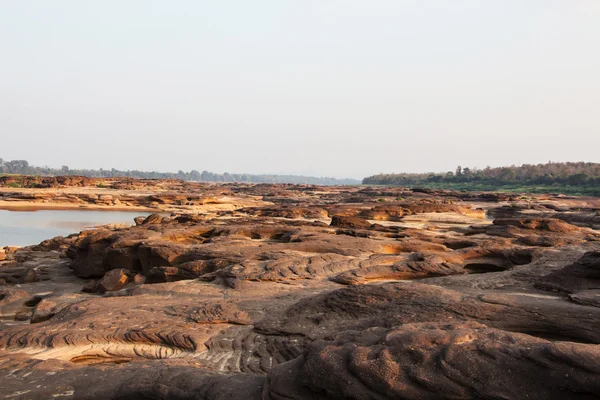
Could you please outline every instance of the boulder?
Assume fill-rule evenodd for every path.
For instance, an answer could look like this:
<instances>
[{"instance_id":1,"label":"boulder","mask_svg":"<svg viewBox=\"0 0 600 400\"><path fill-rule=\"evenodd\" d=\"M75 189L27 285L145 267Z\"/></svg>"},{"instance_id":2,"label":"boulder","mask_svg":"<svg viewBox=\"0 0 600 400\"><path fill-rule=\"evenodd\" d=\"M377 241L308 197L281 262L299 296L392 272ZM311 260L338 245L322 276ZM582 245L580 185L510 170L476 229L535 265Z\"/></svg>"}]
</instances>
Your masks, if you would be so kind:
<instances>
[{"instance_id":1,"label":"boulder","mask_svg":"<svg viewBox=\"0 0 600 400\"><path fill-rule=\"evenodd\" d=\"M133 277L132 282L135 285L141 285L145 283L146 279L147 278L143 275L141 274L137 274Z\"/></svg>"},{"instance_id":2,"label":"boulder","mask_svg":"<svg viewBox=\"0 0 600 400\"><path fill-rule=\"evenodd\" d=\"M29 268L22 277L21 279L22 283L26 284L27 283L31 283L39 281L39 278L37 274L34 269Z\"/></svg>"},{"instance_id":3,"label":"boulder","mask_svg":"<svg viewBox=\"0 0 600 400\"><path fill-rule=\"evenodd\" d=\"M113 269L106 273L103 278L99 281L98 285L99 287L98 291L102 292L109 291L116 291L121 289L129 283L132 279L125 269Z\"/></svg>"},{"instance_id":4,"label":"boulder","mask_svg":"<svg viewBox=\"0 0 600 400\"><path fill-rule=\"evenodd\" d=\"M334 215L330 225L336 227L343 228L364 229L368 229L371 227L371 223L366 220L361 218L348 216Z\"/></svg>"},{"instance_id":5,"label":"boulder","mask_svg":"<svg viewBox=\"0 0 600 400\"><path fill-rule=\"evenodd\" d=\"M163 218L161 215L154 213L144 219L141 225L155 224L159 224L162 222Z\"/></svg>"},{"instance_id":6,"label":"boulder","mask_svg":"<svg viewBox=\"0 0 600 400\"><path fill-rule=\"evenodd\" d=\"M71 304L84 299L88 297L78 294L67 294L65 295L48 298L44 298L35 306L31 320L32 324L46 321L48 320Z\"/></svg>"},{"instance_id":7,"label":"boulder","mask_svg":"<svg viewBox=\"0 0 600 400\"><path fill-rule=\"evenodd\" d=\"M175 260L189 251L187 246L166 241L154 241L144 243L139 246L138 253L139 258L143 272L146 274L152 269L156 267L170 267ZM187 260L182 260L182 262L189 261Z\"/></svg>"}]
</instances>

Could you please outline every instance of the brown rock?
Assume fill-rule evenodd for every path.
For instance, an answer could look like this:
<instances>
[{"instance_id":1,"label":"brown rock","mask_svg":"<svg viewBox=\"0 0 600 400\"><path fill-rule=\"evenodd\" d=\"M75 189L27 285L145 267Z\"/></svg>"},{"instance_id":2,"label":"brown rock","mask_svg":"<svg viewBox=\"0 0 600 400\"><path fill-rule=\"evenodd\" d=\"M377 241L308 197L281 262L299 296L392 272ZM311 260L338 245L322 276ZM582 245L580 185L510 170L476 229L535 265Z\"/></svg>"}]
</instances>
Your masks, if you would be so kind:
<instances>
[{"instance_id":1,"label":"brown rock","mask_svg":"<svg viewBox=\"0 0 600 400\"><path fill-rule=\"evenodd\" d=\"M99 281L95 280L91 280L85 284L82 288L81 291L85 293L93 293L97 292L98 288Z\"/></svg>"},{"instance_id":2,"label":"brown rock","mask_svg":"<svg viewBox=\"0 0 600 400\"><path fill-rule=\"evenodd\" d=\"M30 297L30 295L27 291L13 287L2 287L0 290L0 301L3 304L8 304L23 300Z\"/></svg>"},{"instance_id":3,"label":"brown rock","mask_svg":"<svg viewBox=\"0 0 600 400\"><path fill-rule=\"evenodd\" d=\"M566 233L580 230L580 228L558 219L542 218L505 218L503 219L497 219L493 221L493 225L506 226L513 226L521 228L536 230L540 230L552 232Z\"/></svg>"},{"instance_id":4,"label":"brown rock","mask_svg":"<svg viewBox=\"0 0 600 400\"><path fill-rule=\"evenodd\" d=\"M0 388L0 397L41 399L61 395L90 399L158 398L205 399L245 398L249 399L404 398L591 398L598 393L599 295L595 269L600 233L562 224L560 220L594 228L600 201L592 197L522 196L388 187L331 187L307 185L204 184L174 180L141 180L114 178L90 181L114 189L112 201L98 199L106 190L1 190L2 201L86 206L123 204L134 207L156 206L157 216L137 219L137 227L108 226L22 248L1 265L0 276L6 284L0 291L0 374L11 377ZM85 181L35 177L23 183L77 186ZM99 277L84 288L103 297L76 293L84 283L79 277ZM472 217L483 218L482 203L489 215L497 217L496 225L484 220L474 226ZM31 269L40 281L22 284L21 279ZM533 285L546 285L559 293L543 292ZM30 318L32 323L15 324L13 318ZM370 225L371 219L392 222ZM323 221L333 215L331 226Z\"/></svg>"},{"instance_id":5,"label":"brown rock","mask_svg":"<svg viewBox=\"0 0 600 400\"><path fill-rule=\"evenodd\" d=\"M178 244L166 241L161 241L157 242L149 242L141 244L138 249L138 254L143 272L147 274L151 270L156 267L168 267L173 266L173 262L182 255L186 254L189 250L185 245Z\"/></svg>"},{"instance_id":6,"label":"brown rock","mask_svg":"<svg viewBox=\"0 0 600 400\"><path fill-rule=\"evenodd\" d=\"M238 309L236 305L230 302L220 302L215 304L205 304L194 310L190 314L190 319L196 322L205 324L208 323L222 323L244 325L252 324L252 321L247 313Z\"/></svg>"},{"instance_id":7,"label":"brown rock","mask_svg":"<svg viewBox=\"0 0 600 400\"><path fill-rule=\"evenodd\" d=\"M155 213L150 215L144 219L141 225L155 224L159 224L162 222L163 218L161 215Z\"/></svg>"},{"instance_id":8,"label":"brown rock","mask_svg":"<svg viewBox=\"0 0 600 400\"><path fill-rule=\"evenodd\" d=\"M583 305L596 307L600 307L600 290L586 290L569 295L569 299L574 302Z\"/></svg>"},{"instance_id":9,"label":"brown rock","mask_svg":"<svg viewBox=\"0 0 600 400\"><path fill-rule=\"evenodd\" d=\"M343 284L362 284L372 280L406 280L421 279L427 277L441 276L466 273L461 265L447 262L439 257L431 256L424 257L422 254L413 253L408 260L395 263L391 265L379 265L369 266L365 268L350 270L332 278L333 281Z\"/></svg>"},{"instance_id":10,"label":"brown rock","mask_svg":"<svg viewBox=\"0 0 600 400\"><path fill-rule=\"evenodd\" d=\"M153 283L172 282L182 280L190 279L194 279L196 275L187 271L181 269L177 267L155 267L148 271L147 274L146 283Z\"/></svg>"},{"instance_id":11,"label":"brown rock","mask_svg":"<svg viewBox=\"0 0 600 400\"><path fill-rule=\"evenodd\" d=\"M5 253L10 255L16 253L20 248L21 247L13 246L5 246L4 249Z\"/></svg>"},{"instance_id":12,"label":"brown rock","mask_svg":"<svg viewBox=\"0 0 600 400\"><path fill-rule=\"evenodd\" d=\"M98 283L99 287L99 291L116 291L121 289L125 286L130 282L132 278L127 274L126 270L122 269L115 269L106 273L102 279Z\"/></svg>"},{"instance_id":13,"label":"brown rock","mask_svg":"<svg viewBox=\"0 0 600 400\"><path fill-rule=\"evenodd\" d=\"M600 369L594 360L600 357L599 346L564 342L552 342L521 334L492 329L480 324L409 324L394 328L376 328L363 331L351 331L340 334L335 341L317 341L309 347L304 356L275 368L269 373L264 392L264 399L416 399L437 398L441 399L496 398L514 399L521 398L542 398L546 399L585 398L585 393L600 393Z\"/></svg>"},{"instance_id":14,"label":"brown rock","mask_svg":"<svg viewBox=\"0 0 600 400\"><path fill-rule=\"evenodd\" d=\"M21 279L23 283L31 283L39 281L39 279L35 270L31 269L27 269L27 270Z\"/></svg>"},{"instance_id":15,"label":"brown rock","mask_svg":"<svg viewBox=\"0 0 600 400\"><path fill-rule=\"evenodd\" d=\"M136 274L133 278L132 283L136 285L141 285L145 283L146 279L146 278L144 275L140 274Z\"/></svg>"},{"instance_id":16,"label":"brown rock","mask_svg":"<svg viewBox=\"0 0 600 400\"><path fill-rule=\"evenodd\" d=\"M371 224L367 220L356 217L335 215L332 217L331 226L343 228L367 229L371 227Z\"/></svg>"},{"instance_id":17,"label":"brown rock","mask_svg":"<svg viewBox=\"0 0 600 400\"><path fill-rule=\"evenodd\" d=\"M25 321L29 320L31 316L31 313L32 312L23 310L24 311L18 311L15 315L14 320L17 321Z\"/></svg>"},{"instance_id":18,"label":"brown rock","mask_svg":"<svg viewBox=\"0 0 600 400\"><path fill-rule=\"evenodd\" d=\"M33 314L31 318L31 323L37 323L45 321L52 317L61 310L66 307L66 304L62 302L58 302L54 300L48 299L42 299L35 307Z\"/></svg>"},{"instance_id":19,"label":"brown rock","mask_svg":"<svg viewBox=\"0 0 600 400\"><path fill-rule=\"evenodd\" d=\"M570 293L574 293L586 290L596 290L600 289L600 251L587 252L587 253L574 263L552 273L542 278L535 286L541 289Z\"/></svg>"}]
</instances>

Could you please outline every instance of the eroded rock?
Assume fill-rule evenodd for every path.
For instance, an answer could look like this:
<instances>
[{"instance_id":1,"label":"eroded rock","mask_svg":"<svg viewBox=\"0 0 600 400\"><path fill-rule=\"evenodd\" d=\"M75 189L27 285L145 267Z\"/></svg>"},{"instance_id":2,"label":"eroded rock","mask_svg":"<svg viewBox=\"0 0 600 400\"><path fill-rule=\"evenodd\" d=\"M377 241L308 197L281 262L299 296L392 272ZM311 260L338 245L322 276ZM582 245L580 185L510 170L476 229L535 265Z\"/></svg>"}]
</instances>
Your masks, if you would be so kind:
<instances>
[{"instance_id":1,"label":"eroded rock","mask_svg":"<svg viewBox=\"0 0 600 400\"><path fill-rule=\"evenodd\" d=\"M58 398L301 399L350 398L506 398L594 398L598 393L598 357L600 309L597 269L600 233L593 229L600 202L591 198L513 195L399 188L319 187L308 185L244 184L210 185L169 180L114 179L90 182L100 190L89 190L85 181L35 179L30 184L62 185L63 194L31 190L0 193L4 201L103 207L154 207L155 215L135 219L135 226L106 226L44 241L35 246L5 251L6 259L0 261L0 372L7 377L0 385L0 397L34 399Z\"/></svg>"}]
</instances>

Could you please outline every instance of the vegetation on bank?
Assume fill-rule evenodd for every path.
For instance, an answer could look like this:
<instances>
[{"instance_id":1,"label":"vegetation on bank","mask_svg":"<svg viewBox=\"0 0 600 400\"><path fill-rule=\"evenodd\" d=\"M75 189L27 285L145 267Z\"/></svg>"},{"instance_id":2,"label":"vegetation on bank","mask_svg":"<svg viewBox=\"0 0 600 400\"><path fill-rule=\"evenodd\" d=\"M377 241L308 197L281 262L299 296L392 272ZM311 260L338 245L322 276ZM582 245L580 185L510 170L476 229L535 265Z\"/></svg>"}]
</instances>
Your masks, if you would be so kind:
<instances>
[{"instance_id":1,"label":"vegetation on bank","mask_svg":"<svg viewBox=\"0 0 600 400\"><path fill-rule=\"evenodd\" d=\"M544 164L515 166L479 169L457 167L456 171L451 171L444 173L434 173L410 174L406 173L394 174L380 174L365 178L362 184L379 185L387 185L441 189L449 189L471 191L491 191L541 193L560 193L574 195L587 195L600 196L600 163L572 162L562 163L551 162Z\"/></svg>"},{"instance_id":2,"label":"vegetation on bank","mask_svg":"<svg viewBox=\"0 0 600 400\"><path fill-rule=\"evenodd\" d=\"M200 172L196 170L185 172L180 170L176 173L164 172L129 170L125 171L114 169L107 170L101 169L97 170L89 169L70 169L67 165L59 169L47 167L40 167L32 166L25 160L18 160L6 161L0 158L0 175L7 174L50 176L83 176L95 178L127 177L145 179L178 179L188 181L219 182L268 183L314 184L319 185L353 185L360 184L360 180L348 179L339 179L328 177L315 177L295 175L284 175L264 174L260 175L248 174L234 174L226 173L220 174L206 171Z\"/></svg>"},{"instance_id":3,"label":"vegetation on bank","mask_svg":"<svg viewBox=\"0 0 600 400\"><path fill-rule=\"evenodd\" d=\"M577 196L600 196L600 187L594 186L587 187L563 185L500 185L476 183L437 183L427 184L419 185L409 185L409 187L415 188L456 190L466 192L489 192L512 193L553 194L561 194Z\"/></svg>"}]
</instances>

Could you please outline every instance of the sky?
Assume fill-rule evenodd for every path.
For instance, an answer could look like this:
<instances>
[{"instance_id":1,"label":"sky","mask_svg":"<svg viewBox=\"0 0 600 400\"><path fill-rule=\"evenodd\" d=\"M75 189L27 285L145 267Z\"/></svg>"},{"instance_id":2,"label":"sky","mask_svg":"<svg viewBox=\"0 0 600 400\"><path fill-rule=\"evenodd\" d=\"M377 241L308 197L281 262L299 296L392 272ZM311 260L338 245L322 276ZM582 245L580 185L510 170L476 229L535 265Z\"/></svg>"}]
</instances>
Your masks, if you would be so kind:
<instances>
[{"instance_id":1,"label":"sky","mask_svg":"<svg viewBox=\"0 0 600 400\"><path fill-rule=\"evenodd\" d=\"M37 166L174 171L205 170L222 173L285 173L358 178L382 172L421 172L454 170L457 165L479 167L555 161L600 161L600 0L452 0L181 0L163 1L141 0L3 0L0 4L0 156L6 160L24 159Z\"/></svg>"}]
</instances>

